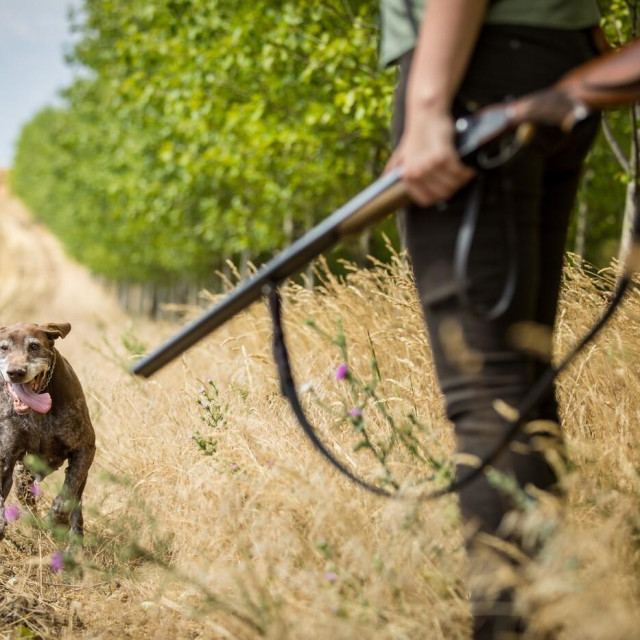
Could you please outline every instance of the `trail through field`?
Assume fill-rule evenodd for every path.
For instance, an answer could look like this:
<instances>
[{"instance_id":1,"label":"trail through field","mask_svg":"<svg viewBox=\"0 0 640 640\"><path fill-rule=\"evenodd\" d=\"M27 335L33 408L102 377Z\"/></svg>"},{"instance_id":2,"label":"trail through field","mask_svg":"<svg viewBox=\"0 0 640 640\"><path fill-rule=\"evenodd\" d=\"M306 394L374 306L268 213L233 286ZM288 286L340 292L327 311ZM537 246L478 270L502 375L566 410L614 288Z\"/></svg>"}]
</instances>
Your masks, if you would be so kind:
<instances>
[{"instance_id":1,"label":"trail through field","mask_svg":"<svg viewBox=\"0 0 640 640\"><path fill-rule=\"evenodd\" d=\"M81 354L83 343L95 341L103 334L105 325L117 325L122 328L126 323L126 316L111 295L82 267L67 257L59 241L42 225L37 222L20 201L10 194L5 176L0 176L0 280L0 312L2 325L19 321L50 322L70 322L73 330L61 347L61 351Z\"/></svg>"},{"instance_id":2,"label":"trail through field","mask_svg":"<svg viewBox=\"0 0 640 640\"><path fill-rule=\"evenodd\" d=\"M48 564L59 543L20 522L12 524L0 548L0 639L31 633L44 637L137 638L345 638L396 635L375 632L379 613L368 613L359 600L393 601L397 578L379 581L380 575L395 575L411 545L401 517L373 532L370 527L382 514L370 509L371 498L336 480L298 432L279 394L269 344L270 325L263 306L256 305L147 383L131 378L125 366L129 357L121 337L131 330L144 337L147 348L159 343L174 328L130 318L88 272L66 256L60 244L7 189L6 182L0 188L0 304L2 325L21 320L71 322L72 332L56 346L71 362L83 384L97 435L97 453L85 494L86 543L83 562L93 569L61 579L51 574ZM419 586L419 571L399 578L407 589L403 608L415 609L417 615L390 612L390 626L409 637L421 637L426 625L434 638L459 636L466 624L466 602L455 594L442 608L445 620L426 622L422 613L430 585ZM298 290L298 308L289 310L291 347L295 348L298 373L313 369L331 383L337 354L318 347L317 334L300 330L314 300L309 291ZM333 587L339 561L345 574L369 573L378 554L385 553L388 567L344 599ZM453 550L441 579L444 593L454 588L460 563L460 545L445 517L448 534L439 546ZM409 340L392 348L405 362L411 353L412 368L425 370L424 352ZM333 304L359 310L361 295L357 287L343 290L346 301L328 297L327 318L340 311ZM333 446L351 461L350 446L338 432L329 436ZM46 479L41 503L45 511L56 492L55 480ZM364 310L369 320L398 323L384 310ZM420 317L408 315L401 323L420 337ZM398 400L425 376L416 373L416 382L397 386ZM412 290L400 281L393 293L411 299ZM384 329L375 339L385 353L393 352L380 337L395 335ZM396 562L388 554L391 538L400 541ZM344 326L358 327L361 321L355 314ZM427 533L443 517L431 515ZM381 302L389 298L386 288L379 293ZM162 567L172 565L168 580ZM148 560L140 566L139 554Z\"/></svg>"},{"instance_id":3,"label":"trail through field","mask_svg":"<svg viewBox=\"0 0 640 640\"><path fill-rule=\"evenodd\" d=\"M19 638L115 640L129 639L350 640L354 638L464 640L469 637L469 608L465 583L465 557L456 502L453 497L420 506L410 501L385 501L362 492L328 467L302 436L280 392L270 348L270 319L263 304L253 305L147 382L127 373L135 351L154 347L177 328L128 316L93 276L66 256L61 245L8 190L5 176L0 175L0 325L21 320L71 322L72 332L56 346L71 362L83 385L97 436L97 452L84 496L85 542L80 571L69 562L61 573L52 572L51 558L67 544L25 517L11 523L0 545L0 640ZM600 339L562 376L559 389L566 438L575 471L566 478L567 508L562 526L553 499L517 515L525 536L545 532L543 557L506 576L521 581L522 605L533 621L532 639L628 640L636 637L639 616L640 445L636 429L640 416L640 297L633 293ZM291 285L283 291L288 346L308 414L333 452L371 483L394 478L401 486L429 490L446 480L454 444L451 426L445 417L414 286L405 260L397 257L390 263L351 271L347 280L321 273L314 290ZM602 311L611 274L590 275L580 268L571 268L563 290L556 350L564 353ZM346 337L350 380L375 386L375 403L335 375L346 357L332 338L338 330ZM361 407L372 448L393 441L383 464L362 443L362 433L350 417L354 406ZM42 516L56 495L62 471L44 479L38 503ZM372 349L380 380L373 384ZM397 440L391 422L407 436Z\"/></svg>"},{"instance_id":4,"label":"trail through field","mask_svg":"<svg viewBox=\"0 0 640 640\"><path fill-rule=\"evenodd\" d=\"M117 426L121 421L112 419L117 402L110 390L125 388L132 383L121 360L114 356L120 337L131 323L112 295L85 269L67 256L60 242L9 192L6 173L0 176L0 326L22 321L35 322L69 322L72 327L70 334L55 346L71 362L83 385L97 434L97 452L85 494L85 517L90 530L96 517L87 516L92 504L106 504L104 494L109 491L98 481L101 473L119 473L123 468L113 461L124 459L117 444L120 439L128 449L130 435L123 437ZM94 583L107 584L101 578L87 577L77 583L78 593L63 582L57 582L48 567L50 556L59 545L49 535L39 536L32 527L14 527L0 543L0 639L25 635L42 638L59 637L62 632L76 636L78 625L85 626L97 637L124 637L121 631L96 631L103 623L106 611L95 604L105 602L114 592L109 585L106 591L90 587ZM43 482L44 493L39 500L43 516L62 481L62 469ZM133 433L137 432L140 424L130 419L129 425ZM16 501L14 493L10 495L8 504Z\"/></svg>"}]
</instances>

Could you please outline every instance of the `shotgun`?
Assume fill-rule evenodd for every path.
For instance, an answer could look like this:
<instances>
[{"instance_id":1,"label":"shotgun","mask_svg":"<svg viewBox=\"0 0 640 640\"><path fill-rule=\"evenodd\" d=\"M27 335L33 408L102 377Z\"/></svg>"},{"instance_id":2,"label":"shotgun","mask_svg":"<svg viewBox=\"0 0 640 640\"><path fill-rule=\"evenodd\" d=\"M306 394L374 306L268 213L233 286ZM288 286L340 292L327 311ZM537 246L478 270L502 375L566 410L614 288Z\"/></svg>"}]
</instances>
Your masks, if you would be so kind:
<instances>
[{"instance_id":1,"label":"shotgun","mask_svg":"<svg viewBox=\"0 0 640 640\"><path fill-rule=\"evenodd\" d=\"M482 154L491 144L507 138L519 145L526 144L536 124L558 126L567 131L594 112L640 100L640 40L615 51L606 53L571 71L551 87L503 104L489 106L456 121L456 147L461 158L468 162L476 162L482 166ZM308 263L347 236L356 234L408 202L400 167L383 175L262 267L251 277L241 283L223 299L152 352L135 363L131 369L134 374L149 377L214 330L269 292L282 281L299 273Z\"/></svg>"}]
</instances>

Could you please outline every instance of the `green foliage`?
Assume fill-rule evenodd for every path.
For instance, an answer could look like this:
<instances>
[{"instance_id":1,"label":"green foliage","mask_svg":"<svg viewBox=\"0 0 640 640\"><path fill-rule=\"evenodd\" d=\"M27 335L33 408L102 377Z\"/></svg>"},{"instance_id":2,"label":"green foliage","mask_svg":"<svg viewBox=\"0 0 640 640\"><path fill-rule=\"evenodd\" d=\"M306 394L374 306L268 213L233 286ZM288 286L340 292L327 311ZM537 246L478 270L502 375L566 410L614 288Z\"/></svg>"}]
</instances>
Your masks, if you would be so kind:
<instances>
[{"instance_id":1,"label":"green foliage","mask_svg":"<svg viewBox=\"0 0 640 640\"><path fill-rule=\"evenodd\" d=\"M621 46L637 36L640 17L640 2L637 0L598 0L602 16L603 16L602 27L610 44L615 47Z\"/></svg>"},{"instance_id":2,"label":"green foliage","mask_svg":"<svg viewBox=\"0 0 640 640\"><path fill-rule=\"evenodd\" d=\"M582 188L579 197L584 203L588 211L586 248L585 255L588 261L597 266L604 266L610 263L611 257L617 255L625 206L625 186L631 179L630 172L620 165L604 135L600 134L587 160ZM599 0L602 17L601 26L611 46L619 47L638 37L640 22L640 0ZM605 115L609 127L623 155L628 159L631 154L632 127L629 107L608 110Z\"/></svg>"},{"instance_id":3,"label":"green foliage","mask_svg":"<svg viewBox=\"0 0 640 640\"><path fill-rule=\"evenodd\" d=\"M12 173L12 188L63 241L69 253L95 272L113 279L166 284L181 280L208 282L226 260L263 262L378 176L389 152L388 134L395 72L377 67L378 5L370 0L279 1L179 0L87 0L74 20L79 39L70 61L80 70L76 80L64 93L64 107L41 110L22 130ZM581 193L589 211L587 258L598 265L607 262L619 235L627 176L615 160L605 139L600 139L587 162L589 179ZM624 43L637 33L639 0L601 0L604 28L612 44ZM364 250L384 259L387 251L377 231L366 248L356 242L345 243L333 253L332 266L342 258L357 259ZM626 110L611 113L611 124L625 150L631 130ZM389 220L383 230L394 235L394 226Z\"/></svg>"},{"instance_id":4,"label":"green foliage","mask_svg":"<svg viewBox=\"0 0 640 640\"><path fill-rule=\"evenodd\" d=\"M173 278L205 276L221 266L226 258L247 254L253 261L264 259L318 221L380 173L388 151L388 126L392 97L393 73L377 67L377 5L366 0L303 2L161 0L154 3L118 0L86 0L77 28L80 35L73 59L84 71L65 93L66 107L41 111L25 128L19 141L13 173L13 188L40 217L62 237L70 253L96 271L113 278L160 282Z\"/></svg>"},{"instance_id":5,"label":"green foliage","mask_svg":"<svg viewBox=\"0 0 640 640\"><path fill-rule=\"evenodd\" d=\"M221 401L219 390L213 381L209 380L206 386L202 386L199 391L199 395L196 401L201 410L200 417L205 425L205 432L198 430L194 431L193 439L196 445L203 454L207 456L213 456L217 451L217 440L210 434L213 434L226 426L227 422L225 415L228 407Z\"/></svg>"}]
</instances>

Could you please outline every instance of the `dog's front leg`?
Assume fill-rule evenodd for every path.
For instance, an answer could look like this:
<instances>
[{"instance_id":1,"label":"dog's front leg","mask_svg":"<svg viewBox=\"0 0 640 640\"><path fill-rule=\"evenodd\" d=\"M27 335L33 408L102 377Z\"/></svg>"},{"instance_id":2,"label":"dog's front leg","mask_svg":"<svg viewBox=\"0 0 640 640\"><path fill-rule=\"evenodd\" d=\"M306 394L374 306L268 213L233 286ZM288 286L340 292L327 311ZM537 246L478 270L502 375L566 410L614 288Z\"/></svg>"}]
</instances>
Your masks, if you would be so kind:
<instances>
[{"instance_id":1,"label":"dog's front leg","mask_svg":"<svg viewBox=\"0 0 640 640\"><path fill-rule=\"evenodd\" d=\"M0 457L0 540L4 538L7 521L5 510L5 501L8 496L12 486L13 478L13 469L15 464L15 460L5 456L2 457Z\"/></svg>"},{"instance_id":2,"label":"dog's front leg","mask_svg":"<svg viewBox=\"0 0 640 640\"><path fill-rule=\"evenodd\" d=\"M82 496L86 483L89 469L92 463L95 453L95 447L72 453L69 458L69 462L65 474L65 480L61 492L54 500L50 512L50 517L56 524L71 525L71 532L80 539L83 534Z\"/></svg>"}]
</instances>

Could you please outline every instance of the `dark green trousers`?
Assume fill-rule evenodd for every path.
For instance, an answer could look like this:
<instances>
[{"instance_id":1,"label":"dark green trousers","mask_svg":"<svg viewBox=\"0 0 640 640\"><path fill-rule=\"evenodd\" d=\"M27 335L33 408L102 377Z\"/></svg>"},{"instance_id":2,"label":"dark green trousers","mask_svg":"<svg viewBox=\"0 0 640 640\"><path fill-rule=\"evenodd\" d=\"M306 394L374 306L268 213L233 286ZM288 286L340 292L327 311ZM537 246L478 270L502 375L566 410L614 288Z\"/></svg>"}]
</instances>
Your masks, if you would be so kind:
<instances>
[{"instance_id":1,"label":"dark green trousers","mask_svg":"<svg viewBox=\"0 0 640 640\"><path fill-rule=\"evenodd\" d=\"M506 427L494 405L497 399L515 408L546 364L522 349L517 329L531 325L551 331L554 325L568 224L574 204L582 164L597 130L598 118L591 118L566 135L556 128L540 127L533 141L508 164L485 174L479 219L465 274L465 296L460 296L461 283L454 270L454 255L458 234L474 185L464 188L445 204L432 208L409 207L404 216L405 237L424 314L440 384L445 397L447 414L455 426L458 452L481 457L492 450ZM480 107L550 86L564 73L595 55L589 33L550 29L496 26L484 28L454 106L456 117ZM514 507L512 497L484 475L460 490L461 513L470 533L468 543L473 573L480 532L501 537L500 525L506 513ZM493 465L504 477L515 478L520 487L533 486L550 491L557 481L555 469L548 464L544 454L532 447L520 446L509 450ZM486 594L473 593L475 639L500 638L503 632L516 632L521 623L508 607L513 589L505 588L492 608ZM501 294L511 257L515 257L517 278L514 296L505 314L490 320L477 310L492 307ZM400 77L394 119L394 131L396 142L402 132L406 79L412 61L409 53L400 62ZM527 419L560 422L553 392L541 401ZM508 237L508 218L515 234L511 241ZM519 436L521 446L529 444L527 435ZM549 431L549 442L559 436ZM459 474L469 470L461 463Z\"/></svg>"}]
</instances>

